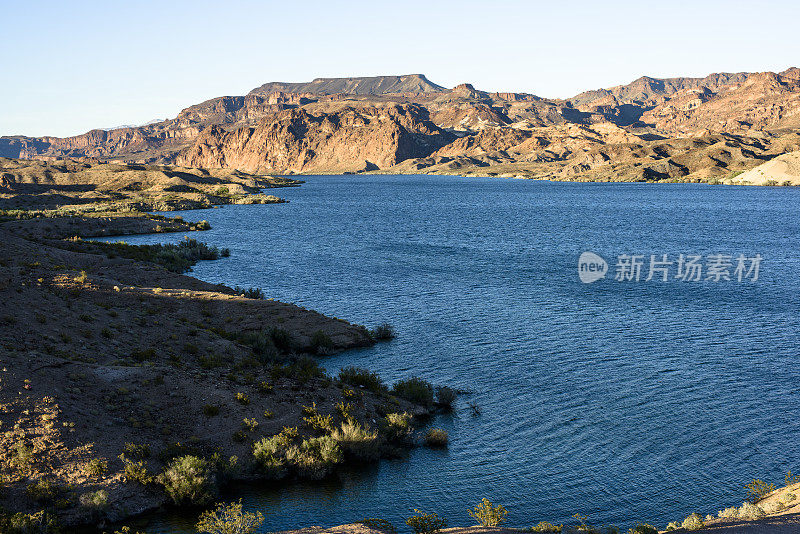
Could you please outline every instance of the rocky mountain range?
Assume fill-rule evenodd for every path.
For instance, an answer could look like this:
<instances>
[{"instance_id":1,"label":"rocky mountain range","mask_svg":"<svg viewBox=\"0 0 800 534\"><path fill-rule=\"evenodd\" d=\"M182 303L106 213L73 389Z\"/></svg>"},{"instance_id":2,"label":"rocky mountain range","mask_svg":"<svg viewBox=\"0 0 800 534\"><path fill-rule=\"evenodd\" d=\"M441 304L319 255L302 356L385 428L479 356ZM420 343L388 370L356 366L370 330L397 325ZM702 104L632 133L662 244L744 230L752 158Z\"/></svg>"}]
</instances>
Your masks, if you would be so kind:
<instances>
[{"instance_id":1,"label":"rocky mountain range","mask_svg":"<svg viewBox=\"0 0 800 534\"><path fill-rule=\"evenodd\" d=\"M0 156L32 159L87 158L110 162L173 164L191 167L233 168L255 173L413 172L511 176L579 180L635 180L724 181L777 155L800 149L800 68L790 68L780 73L715 73L702 78L640 78L628 84L585 92L568 99L548 99L525 93L481 91L466 83L448 89L431 82L422 74L360 78L319 78L307 83L268 82L243 96L223 96L185 108L176 118L130 128L96 130L68 138L10 136L0 137Z\"/></svg>"}]
</instances>

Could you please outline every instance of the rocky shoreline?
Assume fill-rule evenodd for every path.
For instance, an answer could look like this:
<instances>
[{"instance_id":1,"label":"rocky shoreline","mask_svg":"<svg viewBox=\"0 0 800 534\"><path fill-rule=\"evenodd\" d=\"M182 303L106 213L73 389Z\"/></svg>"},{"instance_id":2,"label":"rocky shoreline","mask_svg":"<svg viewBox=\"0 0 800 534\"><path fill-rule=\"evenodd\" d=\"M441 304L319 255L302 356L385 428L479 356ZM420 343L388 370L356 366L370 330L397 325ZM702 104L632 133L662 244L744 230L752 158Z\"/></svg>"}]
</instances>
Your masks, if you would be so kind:
<instances>
[{"instance_id":1,"label":"rocky shoreline","mask_svg":"<svg viewBox=\"0 0 800 534\"><path fill-rule=\"evenodd\" d=\"M4 306L0 322L0 507L0 525L52 519L65 526L94 525L118 521L176 502L164 474L179 460L196 457L206 471L209 497L230 481L323 476L341 462L373 461L410 444L411 418L425 414L432 408L396 396L387 389L367 389L327 375L317 365L314 356L375 343L374 335L367 328L264 297L260 290L235 290L179 274L199 257L218 257L219 252L187 239L192 247L155 249L83 241L81 237L206 229L202 224L139 213L106 213L101 216L9 218L0 224L0 296ZM255 444L287 432L293 429L284 451L276 451L271 461L254 455ZM336 448L336 455L327 459L312 447L319 443ZM358 438L368 451L363 456L349 440ZM275 472L268 463L273 460L282 467ZM399 418L403 426L399 431L391 425ZM192 256L174 259L189 250Z\"/></svg>"}]
</instances>

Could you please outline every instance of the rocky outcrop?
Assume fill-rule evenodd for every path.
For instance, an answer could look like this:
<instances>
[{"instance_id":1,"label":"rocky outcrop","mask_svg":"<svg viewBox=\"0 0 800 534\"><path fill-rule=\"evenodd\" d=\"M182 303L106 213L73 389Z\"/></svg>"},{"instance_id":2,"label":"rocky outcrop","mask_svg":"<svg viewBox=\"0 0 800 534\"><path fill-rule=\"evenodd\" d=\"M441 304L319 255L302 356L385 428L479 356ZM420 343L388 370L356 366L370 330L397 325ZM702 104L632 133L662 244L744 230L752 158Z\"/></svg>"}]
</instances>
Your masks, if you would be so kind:
<instances>
[{"instance_id":1,"label":"rocky outcrop","mask_svg":"<svg viewBox=\"0 0 800 534\"><path fill-rule=\"evenodd\" d=\"M404 104L381 107L346 108L334 113L313 114L303 109L282 112L256 126L226 130L220 127L213 127L205 131L196 141L193 146L178 158L178 164L203 167L229 167L256 172L297 173L306 172L334 173L366 171L388 167L406 159L424 157L453 140L454 136L440 129L427 118L427 112L418 105Z\"/></svg>"},{"instance_id":2,"label":"rocky outcrop","mask_svg":"<svg viewBox=\"0 0 800 534\"><path fill-rule=\"evenodd\" d=\"M445 88L431 82L422 74L408 74L410 75L342 78L316 78L312 82L300 83L270 82L252 90L249 94L266 94L275 92L300 93L308 93L316 95L348 94L361 95L376 95L410 93L414 94L435 93L445 91Z\"/></svg>"}]
</instances>

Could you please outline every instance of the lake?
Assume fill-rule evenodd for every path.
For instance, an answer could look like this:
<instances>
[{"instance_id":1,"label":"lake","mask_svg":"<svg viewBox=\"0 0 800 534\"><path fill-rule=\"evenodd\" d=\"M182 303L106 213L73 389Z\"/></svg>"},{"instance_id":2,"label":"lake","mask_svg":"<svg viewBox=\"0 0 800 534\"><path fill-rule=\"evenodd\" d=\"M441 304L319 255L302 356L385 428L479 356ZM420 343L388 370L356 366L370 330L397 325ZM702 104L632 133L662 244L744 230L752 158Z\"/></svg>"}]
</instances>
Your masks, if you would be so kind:
<instances>
[{"instance_id":1,"label":"lake","mask_svg":"<svg viewBox=\"0 0 800 534\"><path fill-rule=\"evenodd\" d=\"M370 326L389 321L398 332L397 340L323 359L331 372L349 364L369 368L389 382L414 375L470 392L459 397L455 413L434 420L451 434L449 450L415 449L405 458L344 472L329 482L235 488L247 507L265 512L264 531L316 525L331 526L369 517L386 518L401 528L413 508L439 512L454 526L472 524L466 510L486 497L510 510L509 525L525 527L543 520L568 523L575 512L587 515L591 523L624 525L642 519L662 527L693 512L711 513L744 500L744 484L755 477L781 483L787 469L800 469L799 353L800 349L800 189L686 184L589 184L434 176L367 176L308 176L303 187L278 190L290 203L279 205L225 206L218 209L172 213L190 220L208 219L213 229L191 237L231 250L231 258L197 264L192 274L206 281L264 288L265 295ZM716 253L733 256L727 280L675 280L678 256L700 255L705 263ZM608 260L608 275L587 285L578 278L578 257L588 250ZM190 532L190 519L163 513L146 521L148 532ZM615 271L620 255L643 255L641 280L616 281ZM763 257L758 278L737 280L737 255ZM645 282L651 254L674 262L665 283L659 274ZM176 242L181 234L125 237L129 243ZM467 403L478 404L482 414L473 416Z\"/></svg>"}]
</instances>

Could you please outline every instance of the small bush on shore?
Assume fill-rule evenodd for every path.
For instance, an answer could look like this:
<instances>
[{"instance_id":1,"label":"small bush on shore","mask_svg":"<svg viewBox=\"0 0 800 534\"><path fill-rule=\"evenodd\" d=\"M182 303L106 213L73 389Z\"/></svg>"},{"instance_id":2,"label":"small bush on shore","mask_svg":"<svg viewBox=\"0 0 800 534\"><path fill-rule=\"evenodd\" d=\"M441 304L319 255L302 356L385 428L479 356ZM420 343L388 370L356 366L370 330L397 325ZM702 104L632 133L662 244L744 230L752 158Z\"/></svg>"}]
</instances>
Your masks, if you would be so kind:
<instances>
[{"instance_id":1,"label":"small bush on shore","mask_svg":"<svg viewBox=\"0 0 800 534\"><path fill-rule=\"evenodd\" d=\"M529 529L533 532L558 533L562 531L562 525L555 525L546 521L542 521Z\"/></svg>"},{"instance_id":2,"label":"small bush on shore","mask_svg":"<svg viewBox=\"0 0 800 534\"><path fill-rule=\"evenodd\" d=\"M344 421L340 427L332 432L331 436L340 446L344 453L354 458L361 460L371 460L379 458L381 453L381 444L378 438L378 433L373 431L355 421Z\"/></svg>"},{"instance_id":3,"label":"small bush on shore","mask_svg":"<svg viewBox=\"0 0 800 534\"><path fill-rule=\"evenodd\" d=\"M744 486L748 491L747 500L753 503L758 501L774 491L776 488L774 484L769 484L759 479L755 479Z\"/></svg>"},{"instance_id":4,"label":"small bush on shore","mask_svg":"<svg viewBox=\"0 0 800 534\"><path fill-rule=\"evenodd\" d=\"M384 323L369 331L371 337L378 341L387 341L395 338L396 334L394 328L388 323Z\"/></svg>"},{"instance_id":5,"label":"small bush on shore","mask_svg":"<svg viewBox=\"0 0 800 534\"><path fill-rule=\"evenodd\" d=\"M216 482L215 477L206 461L196 456L187 455L175 459L157 479L163 486L168 496L177 504L205 505L211 501L216 493Z\"/></svg>"},{"instance_id":6,"label":"small bush on shore","mask_svg":"<svg viewBox=\"0 0 800 534\"><path fill-rule=\"evenodd\" d=\"M342 461L342 453L338 443L330 436L305 439L300 445L291 446L286 453L286 460L296 468L299 476L314 480L320 480L330 473L331 469Z\"/></svg>"},{"instance_id":7,"label":"small bush on shore","mask_svg":"<svg viewBox=\"0 0 800 534\"><path fill-rule=\"evenodd\" d=\"M391 534L397 534L396 528L388 521L384 519L376 518L366 518L356 522L366 526L371 529L378 530Z\"/></svg>"},{"instance_id":8,"label":"small bush on shore","mask_svg":"<svg viewBox=\"0 0 800 534\"><path fill-rule=\"evenodd\" d=\"M297 429L292 427L285 427L279 434L266 438L264 438L254 444L253 455L263 474L270 479L279 479L286 475L287 469L286 453L293 444L298 434Z\"/></svg>"},{"instance_id":9,"label":"small bush on shore","mask_svg":"<svg viewBox=\"0 0 800 534\"><path fill-rule=\"evenodd\" d=\"M425 513L417 509L414 510L415 515L405 520L406 524L414 530L415 534L434 534L447 527L447 523L446 519L439 517L437 513Z\"/></svg>"},{"instance_id":10,"label":"small bush on shore","mask_svg":"<svg viewBox=\"0 0 800 534\"><path fill-rule=\"evenodd\" d=\"M244 288L237 285L234 287L234 291L238 294L246 298L251 299L263 300L266 298L264 293L262 289L258 287Z\"/></svg>"},{"instance_id":11,"label":"small bush on shore","mask_svg":"<svg viewBox=\"0 0 800 534\"><path fill-rule=\"evenodd\" d=\"M469 515L476 521L478 525L485 527L495 527L505 522L509 513L502 505L494 506L492 502L488 498L483 498L481 502L475 508L468 511Z\"/></svg>"},{"instance_id":12,"label":"small bush on shore","mask_svg":"<svg viewBox=\"0 0 800 534\"><path fill-rule=\"evenodd\" d=\"M397 382L392 389L393 394L410 402L424 406L428 408L432 407L434 403L434 388L429 382L417 377L413 377Z\"/></svg>"},{"instance_id":13,"label":"small bush on shore","mask_svg":"<svg viewBox=\"0 0 800 534\"><path fill-rule=\"evenodd\" d=\"M447 447L449 439L448 434L445 430L438 428L430 428L427 432L425 438L426 444L431 447L440 448Z\"/></svg>"},{"instance_id":14,"label":"small bush on shore","mask_svg":"<svg viewBox=\"0 0 800 534\"><path fill-rule=\"evenodd\" d=\"M33 514L17 513L12 515L3 513L0 509L0 532L7 534L57 534L62 532L62 531L55 516L43 510Z\"/></svg>"},{"instance_id":15,"label":"small bush on shore","mask_svg":"<svg viewBox=\"0 0 800 534\"><path fill-rule=\"evenodd\" d=\"M126 482L136 482L143 485L147 485L153 482L153 477L149 475L146 467L143 461L136 461L129 459L123 454L121 454L120 459L123 463L124 467L123 472L123 477Z\"/></svg>"},{"instance_id":16,"label":"small bush on shore","mask_svg":"<svg viewBox=\"0 0 800 534\"><path fill-rule=\"evenodd\" d=\"M366 369L350 366L340 370L338 377L341 382L353 386L361 387L376 393L385 392L389 390L379 375Z\"/></svg>"},{"instance_id":17,"label":"small bush on shore","mask_svg":"<svg viewBox=\"0 0 800 534\"><path fill-rule=\"evenodd\" d=\"M440 387L436 388L436 400L439 405L448 409L451 409L454 402L456 398L456 392L452 388L445 386Z\"/></svg>"},{"instance_id":18,"label":"small bush on shore","mask_svg":"<svg viewBox=\"0 0 800 534\"><path fill-rule=\"evenodd\" d=\"M402 413L390 413L386 415L383 426L383 432L388 442L402 442L408 439L413 429L411 424L412 418L411 414L404 412Z\"/></svg>"},{"instance_id":19,"label":"small bush on shore","mask_svg":"<svg viewBox=\"0 0 800 534\"><path fill-rule=\"evenodd\" d=\"M738 509L736 517L747 520L754 520L762 518L766 515L763 509L757 505L750 502L744 502L742 506Z\"/></svg>"},{"instance_id":20,"label":"small bush on shore","mask_svg":"<svg viewBox=\"0 0 800 534\"><path fill-rule=\"evenodd\" d=\"M314 353L319 354L326 354L334 348L334 344L330 336L321 330L318 330L312 334L311 341L311 348Z\"/></svg>"},{"instance_id":21,"label":"small bush on shore","mask_svg":"<svg viewBox=\"0 0 800 534\"><path fill-rule=\"evenodd\" d=\"M636 525L628 530L628 534L658 534L658 530L652 525L644 523L637 523Z\"/></svg>"},{"instance_id":22,"label":"small bush on shore","mask_svg":"<svg viewBox=\"0 0 800 534\"><path fill-rule=\"evenodd\" d=\"M95 492L89 492L81 495L79 499L81 505L85 507L97 510L101 510L109 506L109 496L107 491L103 490L99 490Z\"/></svg>"},{"instance_id":23,"label":"small bush on shore","mask_svg":"<svg viewBox=\"0 0 800 534\"><path fill-rule=\"evenodd\" d=\"M215 509L203 512L200 516L196 528L198 532L210 534L251 534L257 531L264 520L264 516L259 512L252 513L248 512L243 512L241 499L240 501L228 504L219 504Z\"/></svg>"},{"instance_id":24,"label":"small bush on shore","mask_svg":"<svg viewBox=\"0 0 800 534\"><path fill-rule=\"evenodd\" d=\"M705 526L701 516L697 513L693 513L684 519L681 526L685 529L690 531L702 529Z\"/></svg>"}]
</instances>

